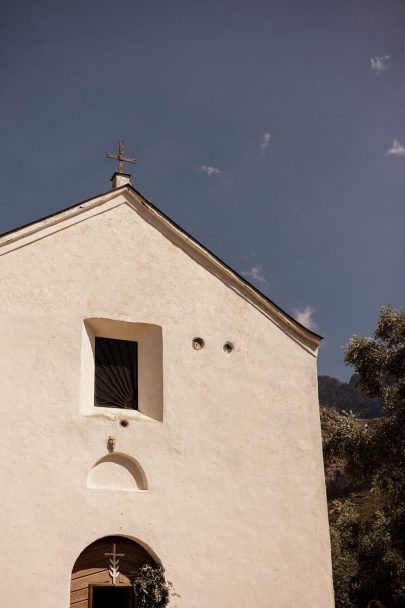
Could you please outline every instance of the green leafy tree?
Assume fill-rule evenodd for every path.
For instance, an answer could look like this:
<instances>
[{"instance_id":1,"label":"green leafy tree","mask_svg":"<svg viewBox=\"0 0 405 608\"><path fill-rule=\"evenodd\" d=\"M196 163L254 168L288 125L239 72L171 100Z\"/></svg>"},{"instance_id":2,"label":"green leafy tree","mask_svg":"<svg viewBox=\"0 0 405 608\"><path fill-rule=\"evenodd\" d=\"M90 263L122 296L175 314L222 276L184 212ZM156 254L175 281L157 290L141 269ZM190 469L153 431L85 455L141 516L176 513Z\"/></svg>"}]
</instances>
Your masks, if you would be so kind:
<instances>
[{"instance_id":1,"label":"green leafy tree","mask_svg":"<svg viewBox=\"0 0 405 608\"><path fill-rule=\"evenodd\" d=\"M136 598L136 602L137 608L165 608L169 603L171 596L179 596L172 591L172 583L166 580L165 575L165 569L161 566L155 567L148 564L143 564L139 569L135 577L133 586Z\"/></svg>"},{"instance_id":2,"label":"green leafy tree","mask_svg":"<svg viewBox=\"0 0 405 608\"><path fill-rule=\"evenodd\" d=\"M343 461L346 474L355 481L370 480L372 493L378 498L376 512L365 516L348 500L332 504L331 511L331 533L335 591L337 608L364 606L372 599L381 599L385 605L397 608L405 605L405 383L405 314L389 306L380 308L376 329L373 338L353 337L345 350L345 363L354 366L360 378L359 385L366 397L381 399L384 415L371 425L359 420L351 413L336 420L331 433L323 444L326 461Z\"/></svg>"}]
</instances>

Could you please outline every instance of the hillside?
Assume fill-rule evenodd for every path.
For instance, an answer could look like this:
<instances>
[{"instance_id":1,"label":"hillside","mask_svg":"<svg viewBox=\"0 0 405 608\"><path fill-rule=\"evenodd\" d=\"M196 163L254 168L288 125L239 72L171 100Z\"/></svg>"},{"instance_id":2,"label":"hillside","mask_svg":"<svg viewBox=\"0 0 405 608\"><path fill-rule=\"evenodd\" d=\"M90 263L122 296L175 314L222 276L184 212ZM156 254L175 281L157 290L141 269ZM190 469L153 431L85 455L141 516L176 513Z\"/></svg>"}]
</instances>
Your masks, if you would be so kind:
<instances>
[{"instance_id":1,"label":"hillside","mask_svg":"<svg viewBox=\"0 0 405 608\"><path fill-rule=\"evenodd\" d=\"M358 387L359 375L354 373L347 384L337 379L329 376L319 376L318 381L319 401L321 406L336 409L339 413L343 410L349 412L350 410L361 418L369 419L381 416L382 412L381 404L378 399L366 399Z\"/></svg>"},{"instance_id":2,"label":"hillside","mask_svg":"<svg viewBox=\"0 0 405 608\"><path fill-rule=\"evenodd\" d=\"M381 499L378 495L370 492L371 486L370 482L355 483L345 474L343 463L338 461L328 464L324 463L325 480L328 503L334 500L349 498L357 505L360 513L363 517L367 517L380 507ZM331 430L331 426L335 419L343 415L337 409L320 406L320 414L322 434L323 438L327 437ZM370 420L364 420L364 424L371 426L378 422L376 418L370 422Z\"/></svg>"}]
</instances>

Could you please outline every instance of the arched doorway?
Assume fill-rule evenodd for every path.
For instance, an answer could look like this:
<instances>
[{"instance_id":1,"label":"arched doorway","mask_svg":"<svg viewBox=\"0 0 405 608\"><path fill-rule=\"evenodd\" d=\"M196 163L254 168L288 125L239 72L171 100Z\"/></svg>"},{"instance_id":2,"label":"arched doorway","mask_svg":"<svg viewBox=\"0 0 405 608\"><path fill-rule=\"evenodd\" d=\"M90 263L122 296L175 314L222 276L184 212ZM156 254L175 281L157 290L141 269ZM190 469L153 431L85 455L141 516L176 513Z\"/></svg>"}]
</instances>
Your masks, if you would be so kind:
<instances>
[{"instance_id":1,"label":"arched doorway","mask_svg":"<svg viewBox=\"0 0 405 608\"><path fill-rule=\"evenodd\" d=\"M141 564L146 563L156 565L153 559L141 545L124 537L118 536L109 536L98 540L87 547L80 555L76 561L72 571L70 604L70 608L134 608L135 601L132 584L135 573Z\"/></svg>"}]
</instances>

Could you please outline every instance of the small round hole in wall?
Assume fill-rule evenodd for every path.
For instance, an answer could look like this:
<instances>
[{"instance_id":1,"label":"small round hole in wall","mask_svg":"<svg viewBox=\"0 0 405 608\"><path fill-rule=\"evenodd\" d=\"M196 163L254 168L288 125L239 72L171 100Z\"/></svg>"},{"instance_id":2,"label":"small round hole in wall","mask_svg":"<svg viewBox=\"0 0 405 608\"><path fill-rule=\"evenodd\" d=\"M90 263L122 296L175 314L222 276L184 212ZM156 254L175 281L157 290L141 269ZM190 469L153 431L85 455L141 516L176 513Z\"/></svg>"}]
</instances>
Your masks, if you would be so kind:
<instances>
[{"instance_id":1,"label":"small round hole in wall","mask_svg":"<svg viewBox=\"0 0 405 608\"><path fill-rule=\"evenodd\" d=\"M121 427L124 427L125 428L129 426L129 421L127 419L123 418L124 419L121 419L119 423Z\"/></svg>"},{"instance_id":2,"label":"small round hole in wall","mask_svg":"<svg viewBox=\"0 0 405 608\"><path fill-rule=\"evenodd\" d=\"M204 346L204 341L203 339L199 337L195 337L192 341L192 345L195 350L201 350Z\"/></svg>"},{"instance_id":3,"label":"small round hole in wall","mask_svg":"<svg viewBox=\"0 0 405 608\"><path fill-rule=\"evenodd\" d=\"M223 346L223 350L226 354L230 354L233 350L234 349L234 345L230 342L226 342Z\"/></svg>"}]
</instances>

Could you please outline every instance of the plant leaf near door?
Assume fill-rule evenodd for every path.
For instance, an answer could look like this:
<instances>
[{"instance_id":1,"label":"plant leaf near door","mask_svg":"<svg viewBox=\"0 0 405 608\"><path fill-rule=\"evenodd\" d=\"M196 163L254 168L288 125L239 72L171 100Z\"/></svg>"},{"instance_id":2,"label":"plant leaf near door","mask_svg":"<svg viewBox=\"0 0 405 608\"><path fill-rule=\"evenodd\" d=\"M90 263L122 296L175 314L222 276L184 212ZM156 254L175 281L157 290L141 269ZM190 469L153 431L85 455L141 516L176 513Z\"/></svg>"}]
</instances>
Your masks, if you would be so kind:
<instances>
[{"instance_id":1,"label":"plant leaf near door","mask_svg":"<svg viewBox=\"0 0 405 608\"><path fill-rule=\"evenodd\" d=\"M171 582L166 580L165 575L165 571L162 566L154 567L149 564L145 564L140 567L134 579L133 587L136 597L136 602L137 608L164 608L169 605L170 597L175 596L179 596L179 594L173 592L173 586Z\"/></svg>"}]
</instances>

